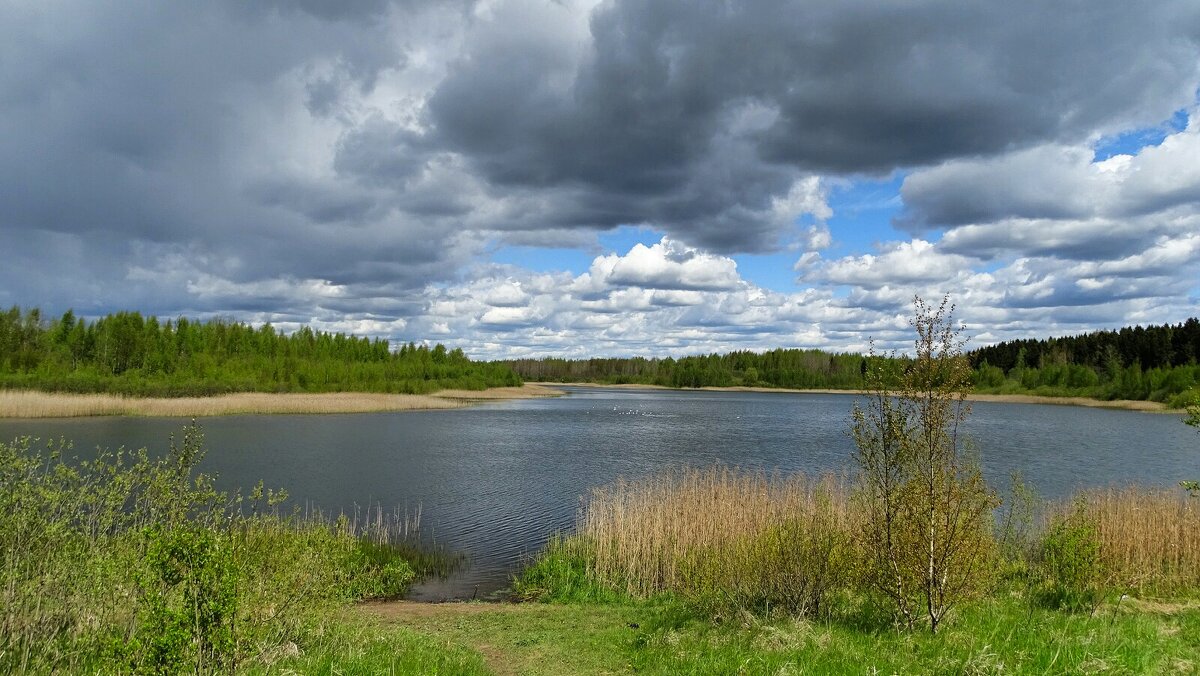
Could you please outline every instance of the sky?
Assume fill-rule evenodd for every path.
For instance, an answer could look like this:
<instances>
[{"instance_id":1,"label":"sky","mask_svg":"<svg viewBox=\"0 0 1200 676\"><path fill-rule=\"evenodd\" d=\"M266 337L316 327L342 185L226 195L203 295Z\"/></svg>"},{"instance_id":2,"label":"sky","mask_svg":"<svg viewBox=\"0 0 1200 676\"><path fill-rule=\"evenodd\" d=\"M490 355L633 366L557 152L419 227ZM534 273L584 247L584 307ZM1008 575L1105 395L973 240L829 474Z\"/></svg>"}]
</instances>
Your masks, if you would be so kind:
<instances>
[{"instance_id":1,"label":"sky","mask_svg":"<svg viewBox=\"0 0 1200 676\"><path fill-rule=\"evenodd\" d=\"M912 299L950 297L972 345L1187 319L1200 311L1200 2L1159 0L1151 6L1120 0L841 0L669 0L264 0L162 1L7 0L0 4L0 303L94 316L125 309L166 317L221 317L293 329L301 325L403 341L443 341L481 359L539 356L659 356L790 347L852 351L909 346Z\"/></svg>"}]
</instances>

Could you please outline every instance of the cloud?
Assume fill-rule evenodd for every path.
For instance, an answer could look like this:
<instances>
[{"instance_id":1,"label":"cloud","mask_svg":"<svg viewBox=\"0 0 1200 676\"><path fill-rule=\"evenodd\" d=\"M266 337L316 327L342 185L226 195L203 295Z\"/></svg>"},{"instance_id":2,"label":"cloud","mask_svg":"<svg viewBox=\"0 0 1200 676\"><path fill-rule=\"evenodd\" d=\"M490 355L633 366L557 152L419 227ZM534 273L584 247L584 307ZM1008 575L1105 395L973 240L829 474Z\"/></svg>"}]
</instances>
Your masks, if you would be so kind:
<instances>
[{"instance_id":1,"label":"cloud","mask_svg":"<svg viewBox=\"0 0 1200 676\"><path fill-rule=\"evenodd\" d=\"M991 158L953 160L907 176L900 191L906 207L898 223L916 231L1004 221L1078 221L1135 218L1200 203L1200 170L1193 158L1200 156L1200 120L1194 115L1187 129L1167 135L1160 145L1144 147L1134 155L1122 154L1098 162L1090 145L1044 145Z\"/></svg>"},{"instance_id":2,"label":"cloud","mask_svg":"<svg viewBox=\"0 0 1200 676\"><path fill-rule=\"evenodd\" d=\"M699 251L664 237L660 242L649 247L637 243L624 257L614 254L597 258L590 268L591 277L613 286L634 286L653 289L676 290L711 290L730 289L736 287L739 281L736 269L736 262L729 258L716 256Z\"/></svg>"},{"instance_id":3,"label":"cloud","mask_svg":"<svg viewBox=\"0 0 1200 676\"><path fill-rule=\"evenodd\" d=\"M228 314L254 320L350 327L405 340L437 335L475 347L481 354L712 349L811 340L814 346L858 346L855 330L892 331L909 291L959 289L978 316L1003 327L1057 326L1053 309L1091 308L1096 323L1195 311L1195 286L1179 268L1193 264L1200 182L1196 123L1135 154L1094 162L1094 139L1158 123L1194 103L1200 76L1200 6L1187 0L1164 0L1151 12L1135 4L1098 0L1084 6L873 0L828 4L783 0L749 3L613 0L455 2L279 0L261 3L9 3L0 11L0 301L94 314L128 308L163 314ZM871 252L846 250L828 199L829 186L896 171L908 172L900 222L914 237ZM571 247L596 254L590 269L545 274L487 265L488 253L506 245ZM761 288L734 262L736 254L795 251L803 287L790 294ZM643 226L666 237L655 244L604 252L596 235L623 225Z\"/></svg>"},{"instance_id":4,"label":"cloud","mask_svg":"<svg viewBox=\"0 0 1200 676\"><path fill-rule=\"evenodd\" d=\"M916 239L909 242L898 242L887 245L879 254L866 254L855 257L847 257L826 263L808 271L805 275L805 280L870 288L876 288L891 284L905 284L937 282L942 283L948 282L971 268L972 260L966 257L944 252L927 241Z\"/></svg>"},{"instance_id":5,"label":"cloud","mask_svg":"<svg viewBox=\"0 0 1200 676\"><path fill-rule=\"evenodd\" d=\"M1066 263L1053 257L1019 258L989 271L980 270L973 259L943 252L938 244L920 240L882 244L875 255L837 257L819 263L815 273L821 277L812 287L787 294L768 290L747 280L731 267L728 283L695 289L665 289L613 279L610 269L648 257L657 264L670 259L671 251L696 253L692 248L667 238L650 248L637 243L625 253L598 256L587 272L546 274L505 266L503 275L481 273L475 281L425 290L431 301L425 314L417 313L406 330L446 328L470 354L483 357L544 356L681 355L744 349L763 350L778 347L814 347L835 350L865 350L870 339L881 349L910 349L912 340L909 325L914 294L933 300L949 292L975 345L1034 335L1065 334L1123 326L1132 316L1142 323L1174 321L1195 308L1187 290L1193 281L1186 271L1200 264L1200 236L1181 239L1164 238L1143 251L1112 261ZM494 306L485 301L506 296L515 285L526 294L520 306ZM831 292L833 283L848 289L844 295ZM683 286L675 275L673 286Z\"/></svg>"}]
</instances>

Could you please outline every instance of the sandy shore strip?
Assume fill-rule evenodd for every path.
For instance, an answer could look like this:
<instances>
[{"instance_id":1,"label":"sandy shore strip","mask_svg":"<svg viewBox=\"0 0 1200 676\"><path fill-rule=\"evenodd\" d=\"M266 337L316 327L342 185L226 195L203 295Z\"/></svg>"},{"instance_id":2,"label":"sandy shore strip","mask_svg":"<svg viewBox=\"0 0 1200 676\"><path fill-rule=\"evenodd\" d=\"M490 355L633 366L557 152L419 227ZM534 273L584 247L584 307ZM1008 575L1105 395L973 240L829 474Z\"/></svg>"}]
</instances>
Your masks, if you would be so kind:
<instances>
[{"instance_id":1,"label":"sandy shore strip","mask_svg":"<svg viewBox=\"0 0 1200 676\"><path fill-rule=\"evenodd\" d=\"M995 394L971 393L966 398L971 401L1049 405L1064 405L1114 409L1156 413L1178 413L1179 409L1171 409L1161 402L1138 400L1103 400L1081 397L1056 397L1021 394ZM727 387L674 388L659 385L645 384L614 384L610 385L594 383L543 383L549 385L559 385L577 387L695 391L821 394L860 395L866 393L861 390L824 389L799 389L741 386Z\"/></svg>"},{"instance_id":2,"label":"sandy shore strip","mask_svg":"<svg viewBox=\"0 0 1200 676\"><path fill-rule=\"evenodd\" d=\"M45 418L113 416L200 417L243 414L294 414L355 413L460 408L478 402L560 396L563 391L535 384L519 387L503 387L480 391L446 390L428 395L365 393L240 393L208 397L152 398L125 397L109 394L75 394L20 390L0 390L0 418Z\"/></svg>"}]
</instances>

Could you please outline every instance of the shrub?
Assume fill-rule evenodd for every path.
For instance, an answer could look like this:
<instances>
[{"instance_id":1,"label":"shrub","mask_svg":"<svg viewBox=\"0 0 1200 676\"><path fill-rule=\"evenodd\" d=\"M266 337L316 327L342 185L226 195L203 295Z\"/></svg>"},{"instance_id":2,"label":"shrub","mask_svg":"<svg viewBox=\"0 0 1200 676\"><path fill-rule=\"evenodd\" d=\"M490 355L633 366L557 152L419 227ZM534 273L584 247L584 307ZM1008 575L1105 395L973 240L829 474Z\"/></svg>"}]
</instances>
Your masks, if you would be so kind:
<instances>
[{"instance_id":1,"label":"shrub","mask_svg":"<svg viewBox=\"0 0 1200 676\"><path fill-rule=\"evenodd\" d=\"M562 603L584 602L595 603L610 603L628 599L628 595L618 591L617 586L598 579L592 572L591 566L594 559L594 548L587 538L555 536L550 539L544 550L524 568L514 580L512 590L514 598L525 601L536 601Z\"/></svg>"},{"instance_id":2,"label":"shrub","mask_svg":"<svg viewBox=\"0 0 1200 676\"><path fill-rule=\"evenodd\" d=\"M1043 579L1038 598L1045 605L1056 608L1094 610L1104 594L1103 569L1100 554L1100 541L1098 525L1087 512L1085 503L1079 502L1071 512L1055 521L1045 535L1040 552L1040 567Z\"/></svg>"},{"instance_id":3,"label":"shrub","mask_svg":"<svg viewBox=\"0 0 1200 676\"><path fill-rule=\"evenodd\" d=\"M0 446L0 672L227 672L262 653L265 647L303 640L307 625L333 605L354 598L401 595L415 574L396 546L363 539L351 524L277 512L283 494L256 488L247 501L214 490L212 479L195 471L203 455L203 436L193 423L165 457L151 460L145 451L102 453L93 461L63 460L68 444L54 442L43 455L28 438Z\"/></svg>"}]
</instances>

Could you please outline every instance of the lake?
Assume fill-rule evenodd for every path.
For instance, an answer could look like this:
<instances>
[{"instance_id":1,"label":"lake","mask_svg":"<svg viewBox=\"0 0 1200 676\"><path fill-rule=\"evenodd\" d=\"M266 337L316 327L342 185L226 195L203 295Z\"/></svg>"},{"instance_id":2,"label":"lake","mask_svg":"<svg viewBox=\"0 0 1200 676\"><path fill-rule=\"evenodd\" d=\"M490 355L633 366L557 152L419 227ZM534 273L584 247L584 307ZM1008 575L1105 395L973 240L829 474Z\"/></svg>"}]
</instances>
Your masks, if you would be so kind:
<instances>
[{"instance_id":1,"label":"lake","mask_svg":"<svg viewBox=\"0 0 1200 676\"><path fill-rule=\"evenodd\" d=\"M683 465L705 466L718 462L747 468L815 473L846 470L854 447L847 434L853 395L567 388L567 397L499 402L459 410L339 415L233 416L201 419L209 450L201 468L219 475L219 487L249 489L261 478L268 487L285 487L295 503L336 513L370 505L422 511L422 536L469 557L467 566L447 580L432 580L414 588L414 598L433 599L485 596L507 585L523 557L536 552L551 533L572 527L581 497L593 486ZM978 403L966 428L980 452L986 477L1003 493L1009 474L1018 469L1043 497L1062 497L1076 488L1134 482L1169 485L1200 474L1200 439L1178 416L1064 406ZM97 446L166 450L168 435L178 432L186 420L170 418L87 418L54 420L0 420L0 440L23 435L70 438L81 456Z\"/></svg>"}]
</instances>

